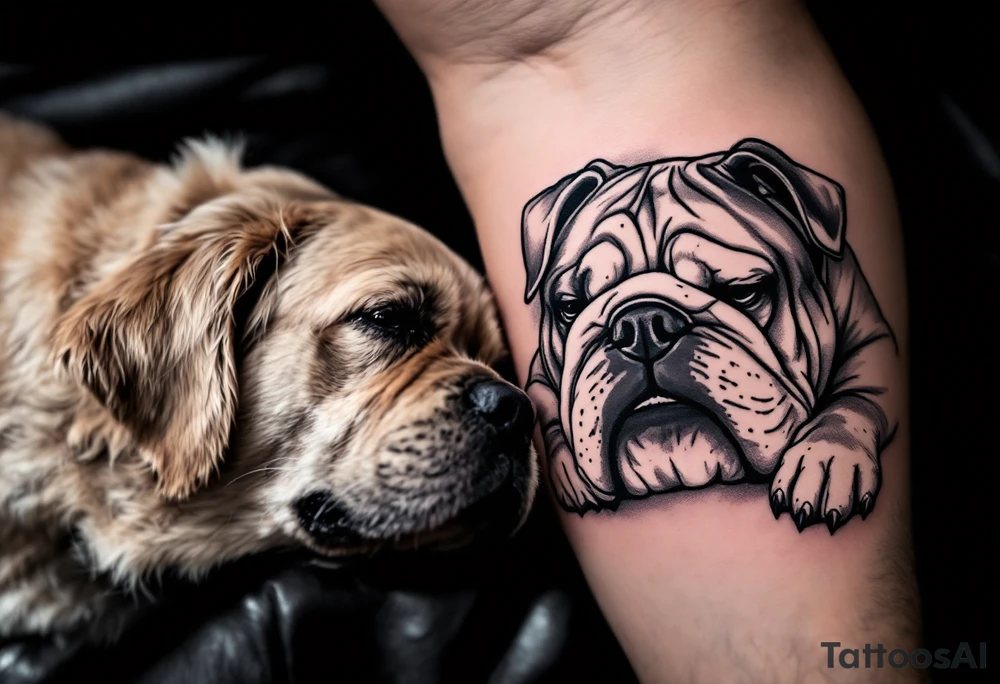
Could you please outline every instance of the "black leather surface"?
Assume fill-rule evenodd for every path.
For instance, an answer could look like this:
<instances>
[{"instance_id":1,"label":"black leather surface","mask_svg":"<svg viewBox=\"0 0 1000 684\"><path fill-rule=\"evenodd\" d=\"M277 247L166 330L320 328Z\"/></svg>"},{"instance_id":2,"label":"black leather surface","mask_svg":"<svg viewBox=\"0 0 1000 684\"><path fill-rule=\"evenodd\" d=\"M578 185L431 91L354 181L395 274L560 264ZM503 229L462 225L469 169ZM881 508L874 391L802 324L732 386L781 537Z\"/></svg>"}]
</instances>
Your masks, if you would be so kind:
<instances>
[{"instance_id":1,"label":"black leather surface","mask_svg":"<svg viewBox=\"0 0 1000 684\"><path fill-rule=\"evenodd\" d=\"M24 4L0 14L0 107L47 122L74 144L117 146L157 159L167 158L179 138L208 131L244 137L249 163L268 162L296 167L342 193L425 225L481 268L472 226L441 155L429 93L414 66L378 15L363 3L346 3L315 16L273 8L270 13L194 18L175 14L99 16L91 9L65 9L52 16ZM428 683L627 682L635 678L599 613L548 507L541 505L521 535L503 548L438 559L387 560L345 570L317 568L301 557L260 558L223 569L203 587L167 587L164 600L141 611L116 646L107 648L39 640L0 643L0 682L357 682ZM947 647L988 637L986 541L996 406L988 380L996 361L969 369L969 359L996 328L996 202L1000 197L996 119L983 92L998 74L971 49L982 28L973 17L871 15L870 4L815 2L812 6L875 123L894 176L905 223L912 312L914 514L928 646ZM940 681L962 681L967 672L940 675Z\"/></svg>"}]
</instances>

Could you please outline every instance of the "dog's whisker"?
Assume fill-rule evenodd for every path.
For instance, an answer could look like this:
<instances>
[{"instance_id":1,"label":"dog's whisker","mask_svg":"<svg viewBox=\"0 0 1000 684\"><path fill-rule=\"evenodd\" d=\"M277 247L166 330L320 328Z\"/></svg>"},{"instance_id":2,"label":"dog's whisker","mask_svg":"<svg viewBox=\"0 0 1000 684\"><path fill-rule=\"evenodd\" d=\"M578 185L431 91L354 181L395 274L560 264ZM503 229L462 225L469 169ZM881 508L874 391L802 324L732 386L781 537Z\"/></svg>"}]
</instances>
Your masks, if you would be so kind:
<instances>
[{"instance_id":1,"label":"dog's whisker","mask_svg":"<svg viewBox=\"0 0 1000 684\"><path fill-rule=\"evenodd\" d=\"M323 503L315 515L316 520L317 519L321 518L329 506L332 502L332 499L327 498Z\"/></svg>"},{"instance_id":2,"label":"dog's whisker","mask_svg":"<svg viewBox=\"0 0 1000 684\"><path fill-rule=\"evenodd\" d=\"M280 472L288 472L289 468L279 467L270 467L266 466L251 470L238 476L224 485L225 488L246 477L263 472L275 471Z\"/></svg>"}]
</instances>

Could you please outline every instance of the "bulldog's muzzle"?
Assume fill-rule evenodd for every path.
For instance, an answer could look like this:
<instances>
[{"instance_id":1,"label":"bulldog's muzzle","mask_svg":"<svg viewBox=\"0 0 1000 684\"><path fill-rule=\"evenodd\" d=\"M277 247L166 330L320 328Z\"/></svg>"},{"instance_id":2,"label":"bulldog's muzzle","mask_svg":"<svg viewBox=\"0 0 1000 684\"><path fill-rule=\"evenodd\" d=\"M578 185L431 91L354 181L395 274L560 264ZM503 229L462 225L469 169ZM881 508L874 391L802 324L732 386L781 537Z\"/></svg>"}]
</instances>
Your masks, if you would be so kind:
<instances>
[{"instance_id":1,"label":"bulldog's muzzle","mask_svg":"<svg viewBox=\"0 0 1000 684\"><path fill-rule=\"evenodd\" d=\"M563 425L570 425L570 441L578 466L594 488L610 496L645 494L755 478L773 471L791 435L808 416L812 398L783 375L781 365L760 329L740 311L667 273L646 273L629 278L590 303L572 324L566 341L561 403Z\"/></svg>"}]
</instances>

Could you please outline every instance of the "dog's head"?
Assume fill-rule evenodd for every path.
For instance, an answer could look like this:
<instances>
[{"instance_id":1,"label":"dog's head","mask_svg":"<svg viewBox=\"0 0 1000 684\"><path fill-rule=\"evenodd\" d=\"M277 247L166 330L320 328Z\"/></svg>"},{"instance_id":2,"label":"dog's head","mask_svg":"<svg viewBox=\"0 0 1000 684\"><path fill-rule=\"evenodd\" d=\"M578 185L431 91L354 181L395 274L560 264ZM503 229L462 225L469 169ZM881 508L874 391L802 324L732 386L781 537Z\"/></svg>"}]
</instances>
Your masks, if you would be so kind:
<instances>
[{"instance_id":1,"label":"dog's head","mask_svg":"<svg viewBox=\"0 0 1000 684\"><path fill-rule=\"evenodd\" d=\"M611 496L624 490L635 496L676 487L697 487L716 480L734 481L771 472L796 430L807 420L828 383L835 358L829 341L836 338L831 300L825 284L824 262L841 254L845 221L843 191L835 182L797 164L768 143L747 139L725 153L626 167L596 161L533 198L525 208L522 226L528 302L539 299L541 316L540 363L559 397L562 429L580 470L594 488Z\"/></svg>"},{"instance_id":2,"label":"dog's head","mask_svg":"<svg viewBox=\"0 0 1000 684\"><path fill-rule=\"evenodd\" d=\"M346 554L395 543L456 543L482 529L513 531L529 510L537 480L529 439L534 414L526 396L492 369L506 354L493 301L479 274L428 233L395 217L345 201L289 171L229 169L227 179L212 178L210 192L194 192L143 252L69 308L56 333L61 362L126 431L150 471L149 487L179 510L197 510L216 523L234 512L226 506L248 507L246 518L326 554ZM220 523L220 534L237 534Z\"/></svg>"}]
</instances>

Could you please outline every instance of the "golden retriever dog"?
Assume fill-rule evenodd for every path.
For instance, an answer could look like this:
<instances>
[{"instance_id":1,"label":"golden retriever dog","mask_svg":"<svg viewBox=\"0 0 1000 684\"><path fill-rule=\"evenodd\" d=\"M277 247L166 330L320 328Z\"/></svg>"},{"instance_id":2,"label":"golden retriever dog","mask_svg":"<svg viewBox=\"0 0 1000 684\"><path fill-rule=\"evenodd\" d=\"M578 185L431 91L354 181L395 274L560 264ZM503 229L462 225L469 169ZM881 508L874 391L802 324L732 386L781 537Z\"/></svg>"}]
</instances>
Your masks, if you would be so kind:
<instances>
[{"instance_id":1,"label":"golden retriever dog","mask_svg":"<svg viewBox=\"0 0 1000 684\"><path fill-rule=\"evenodd\" d=\"M474 539L502 539L522 524L536 492L537 472L530 440L535 415L526 395L491 369L507 355L493 300L481 276L437 239L403 220L345 200L297 173L274 168L242 168L236 151L215 141L188 143L173 165L157 165L118 151L73 151L52 133L31 123L0 116L0 635L71 631L120 612L117 597L168 570L194 581L222 562L271 549L305 547L330 558L368 554L382 549L453 548Z\"/></svg>"}]
</instances>

